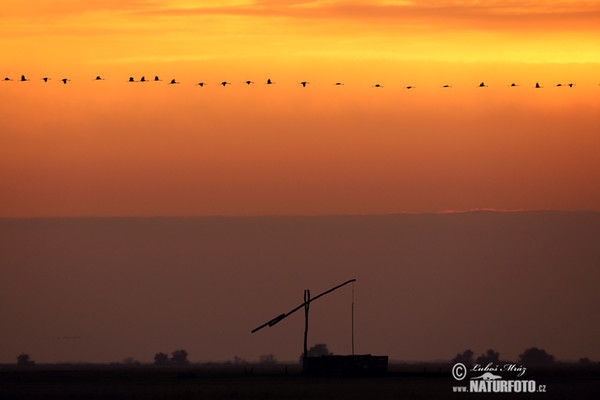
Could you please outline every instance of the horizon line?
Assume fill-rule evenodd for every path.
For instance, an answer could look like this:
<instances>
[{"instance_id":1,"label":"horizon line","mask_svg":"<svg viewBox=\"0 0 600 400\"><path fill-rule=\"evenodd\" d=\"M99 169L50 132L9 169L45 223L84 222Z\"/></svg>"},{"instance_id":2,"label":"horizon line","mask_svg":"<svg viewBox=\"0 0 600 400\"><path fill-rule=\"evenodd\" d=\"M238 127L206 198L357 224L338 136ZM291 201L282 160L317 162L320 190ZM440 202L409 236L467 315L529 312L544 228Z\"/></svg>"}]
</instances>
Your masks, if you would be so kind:
<instances>
[{"instance_id":1,"label":"horizon line","mask_svg":"<svg viewBox=\"0 0 600 400\"><path fill-rule=\"evenodd\" d=\"M0 220L51 219L176 219L199 218L298 218L316 218L339 217L378 217L402 215L418 216L421 215L439 215L458 214L481 213L515 214L522 213L600 213L600 210L590 209L575 210L546 208L542 209L512 209L490 208L473 208L471 209L459 209L455 210L451 209L424 212L402 211L394 211L382 213L347 213L315 214L257 214L249 215L233 214L229 215L225 214L167 215L90 215L24 216L0 216Z\"/></svg>"}]
</instances>

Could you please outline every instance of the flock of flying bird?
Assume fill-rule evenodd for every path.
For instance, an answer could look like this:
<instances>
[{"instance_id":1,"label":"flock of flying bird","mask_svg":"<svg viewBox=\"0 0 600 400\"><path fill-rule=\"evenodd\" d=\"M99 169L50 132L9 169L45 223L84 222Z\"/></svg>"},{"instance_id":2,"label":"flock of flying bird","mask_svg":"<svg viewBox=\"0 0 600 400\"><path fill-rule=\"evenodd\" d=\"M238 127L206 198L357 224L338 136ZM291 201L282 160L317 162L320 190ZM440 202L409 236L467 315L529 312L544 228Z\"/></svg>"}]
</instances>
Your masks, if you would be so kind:
<instances>
[{"instance_id":1,"label":"flock of flying bird","mask_svg":"<svg viewBox=\"0 0 600 400\"><path fill-rule=\"evenodd\" d=\"M130 77L127 82L133 83L140 82L158 82L162 81L157 75L152 79L147 79L143 75L138 81L134 77ZM565 84L559 83L553 86L560 87L567 86L572 88L576 84L572 83ZM21 75L21 78L17 81L24 82L31 81L25 75ZM66 84L72 80L63 77L60 81L61 83ZM276 84L270 78L263 84L268 85ZM231 82L223 81L218 84L222 86L231 85ZM298 83L304 87L306 87L311 82L303 81ZM102 76L97 76L92 80L101 81L105 80ZM168 84L181 84L176 79L172 79ZM254 81L248 80L242 83L244 84L249 85L256 83ZM52 78L44 77L40 79L47 83ZM534 88L544 88L537 81ZM453 86L445 83L441 88L450 88ZM345 83L337 82L332 85L339 86L343 86ZM384 86L378 83L371 87L381 88ZM199 82L197 85L201 87L205 86L206 82ZM483 81L477 87L488 87ZM410 85L403 88L407 89L414 89L415 86ZM14 80L5 76L4 81L12 81ZM509 87L516 87L520 85L513 83Z\"/></svg>"}]
</instances>

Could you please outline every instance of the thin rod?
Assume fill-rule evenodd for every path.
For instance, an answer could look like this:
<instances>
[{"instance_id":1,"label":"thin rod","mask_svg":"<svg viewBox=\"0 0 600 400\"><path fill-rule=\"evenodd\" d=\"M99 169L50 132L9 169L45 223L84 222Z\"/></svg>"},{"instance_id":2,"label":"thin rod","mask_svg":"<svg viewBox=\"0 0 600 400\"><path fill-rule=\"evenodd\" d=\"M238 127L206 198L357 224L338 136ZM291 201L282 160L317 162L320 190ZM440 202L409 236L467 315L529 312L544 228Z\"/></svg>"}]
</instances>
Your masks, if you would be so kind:
<instances>
[{"instance_id":1,"label":"thin rod","mask_svg":"<svg viewBox=\"0 0 600 400\"><path fill-rule=\"evenodd\" d=\"M282 314L276 317L256 328L251 331L253 333L267 326L272 326L288 316L293 313L305 306L306 301L300 305L287 313ZM309 302L314 301L323 296L349 283L356 281L356 279L352 279L345 282L314 297L309 300Z\"/></svg>"},{"instance_id":2,"label":"thin rod","mask_svg":"<svg viewBox=\"0 0 600 400\"><path fill-rule=\"evenodd\" d=\"M355 352L354 341L354 298L355 300L354 293L354 287L355 285L353 281L352 286L352 295L351 314L352 315L351 322L351 327L352 335L351 333L352 343L352 354L354 357Z\"/></svg>"},{"instance_id":3,"label":"thin rod","mask_svg":"<svg viewBox=\"0 0 600 400\"><path fill-rule=\"evenodd\" d=\"M305 320L304 342L303 365L303 369L306 371L307 366L306 366L308 354L308 327L309 317L310 295L310 291L305 289L304 294L304 298Z\"/></svg>"}]
</instances>

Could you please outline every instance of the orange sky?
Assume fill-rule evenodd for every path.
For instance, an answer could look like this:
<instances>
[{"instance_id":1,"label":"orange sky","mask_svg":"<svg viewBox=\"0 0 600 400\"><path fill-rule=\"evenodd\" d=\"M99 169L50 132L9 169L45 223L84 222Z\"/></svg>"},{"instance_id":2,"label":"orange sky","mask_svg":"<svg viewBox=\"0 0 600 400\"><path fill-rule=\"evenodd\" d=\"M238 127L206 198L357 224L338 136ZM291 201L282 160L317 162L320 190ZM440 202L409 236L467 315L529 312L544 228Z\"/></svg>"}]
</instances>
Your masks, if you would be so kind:
<instances>
[{"instance_id":1,"label":"orange sky","mask_svg":"<svg viewBox=\"0 0 600 400\"><path fill-rule=\"evenodd\" d=\"M444 211L450 209L600 209L598 156L600 35L600 6L594 1L226 1L177 1L105 0L93 1L7 0L0 16L1 74L16 81L0 82L0 216L50 216L336 214ZM160 75L165 82L129 85L127 78ZM577 83L573 88L553 86L558 83ZM255 86L241 85L247 79L257 81ZM233 84L225 88L217 85L225 79ZM194 86L199 80L209 83L205 88ZM71 78L68 86L58 82L60 78ZM173 77L182 85L165 85ZM32 81L17 82L23 73ZM46 84L39 79L45 75L53 79ZM262 85L270 77L277 85ZM94 83L96 74L107 80ZM545 89L532 89L538 81ZM310 81L306 89L297 82ZM489 88L476 87L483 80Z\"/></svg>"}]
</instances>

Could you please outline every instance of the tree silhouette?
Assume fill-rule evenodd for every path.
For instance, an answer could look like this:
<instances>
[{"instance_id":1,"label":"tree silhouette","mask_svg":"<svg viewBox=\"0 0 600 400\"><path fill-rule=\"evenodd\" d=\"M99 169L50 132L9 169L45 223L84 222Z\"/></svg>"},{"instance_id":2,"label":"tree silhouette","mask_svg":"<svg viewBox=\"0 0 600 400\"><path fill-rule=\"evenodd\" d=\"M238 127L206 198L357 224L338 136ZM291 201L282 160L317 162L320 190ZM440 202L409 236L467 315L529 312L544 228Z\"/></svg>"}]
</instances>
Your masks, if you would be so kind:
<instances>
[{"instance_id":1,"label":"tree silhouette","mask_svg":"<svg viewBox=\"0 0 600 400\"><path fill-rule=\"evenodd\" d=\"M29 355L25 353L23 353L18 356L17 357L17 365L22 366L30 366L35 364L36 363L32 360L31 360Z\"/></svg>"},{"instance_id":2,"label":"tree silhouette","mask_svg":"<svg viewBox=\"0 0 600 400\"><path fill-rule=\"evenodd\" d=\"M474 352L469 349L467 349L462 353L458 353L455 358L454 358L450 361L453 363L462 363L466 365L472 364L473 362L473 358Z\"/></svg>"},{"instance_id":3,"label":"tree silhouette","mask_svg":"<svg viewBox=\"0 0 600 400\"><path fill-rule=\"evenodd\" d=\"M233 364L234 363L236 365L247 365L248 363L248 361L247 360L243 358L238 356L234 356Z\"/></svg>"},{"instance_id":4,"label":"tree silhouette","mask_svg":"<svg viewBox=\"0 0 600 400\"><path fill-rule=\"evenodd\" d=\"M309 349L307 353L309 357L317 357L327 355L332 355L332 354L328 349L327 345L322 343L323 344L316 344Z\"/></svg>"},{"instance_id":5,"label":"tree silhouette","mask_svg":"<svg viewBox=\"0 0 600 400\"><path fill-rule=\"evenodd\" d=\"M122 360L123 364L130 365L140 365L141 363L133 358L134 357L127 357Z\"/></svg>"},{"instance_id":6,"label":"tree silhouette","mask_svg":"<svg viewBox=\"0 0 600 400\"><path fill-rule=\"evenodd\" d=\"M172 353L171 362L176 365L185 365L189 364L189 361L187 360L188 352L182 349L181 350L177 350Z\"/></svg>"},{"instance_id":7,"label":"tree silhouette","mask_svg":"<svg viewBox=\"0 0 600 400\"><path fill-rule=\"evenodd\" d=\"M259 358L259 363L263 365L273 365L277 364L277 360L275 356L273 354L270 354L266 355L261 355Z\"/></svg>"},{"instance_id":8,"label":"tree silhouette","mask_svg":"<svg viewBox=\"0 0 600 400\"><path fill-rule=\"evenodd\" d=\"M170 364L169 363L169 358L167 354L166 353L158 352L160 353L156 353L154 357L154 364L162 366Z\"/></svg>"},{"instance_id":9,"label":"tree silhouette","mask_svg":"<svg viewBox=\"0 0 600 400\"><path fill-rule=\"evenodd\" d=\"M499 352L496 352L492 349L488 349L486 353L481 355L476 359L476 363L483 365L487 365L487 364L491 363L495 364L499 362Z\"/></svg>"},{"instance_id":10,"label":"tree silhouette","mask_svg":"<svg viewBox=\"0 0 600 400\"><path fill-rule=\"evenodd\" d=\"M329 352L327 345L323 343L319 344L316 344L308 349L307 354L308 357L318 357L331 355L334 353ZM303 354L301 354L299 358L301 364L303 361Z\"/></svg>"},{"instance_id":11,"label":"tree silhouette","mask_svg":"<svg viewBox=\"0 0 600 400\"><path fill-rule=\"evenodd\" d=\"M549 354L545 350L535 347L526 349L522 354L519 355L519 359L522 364L531 365L546 365L554 363L555 357Z\"/></svg>"}]
</instances>

